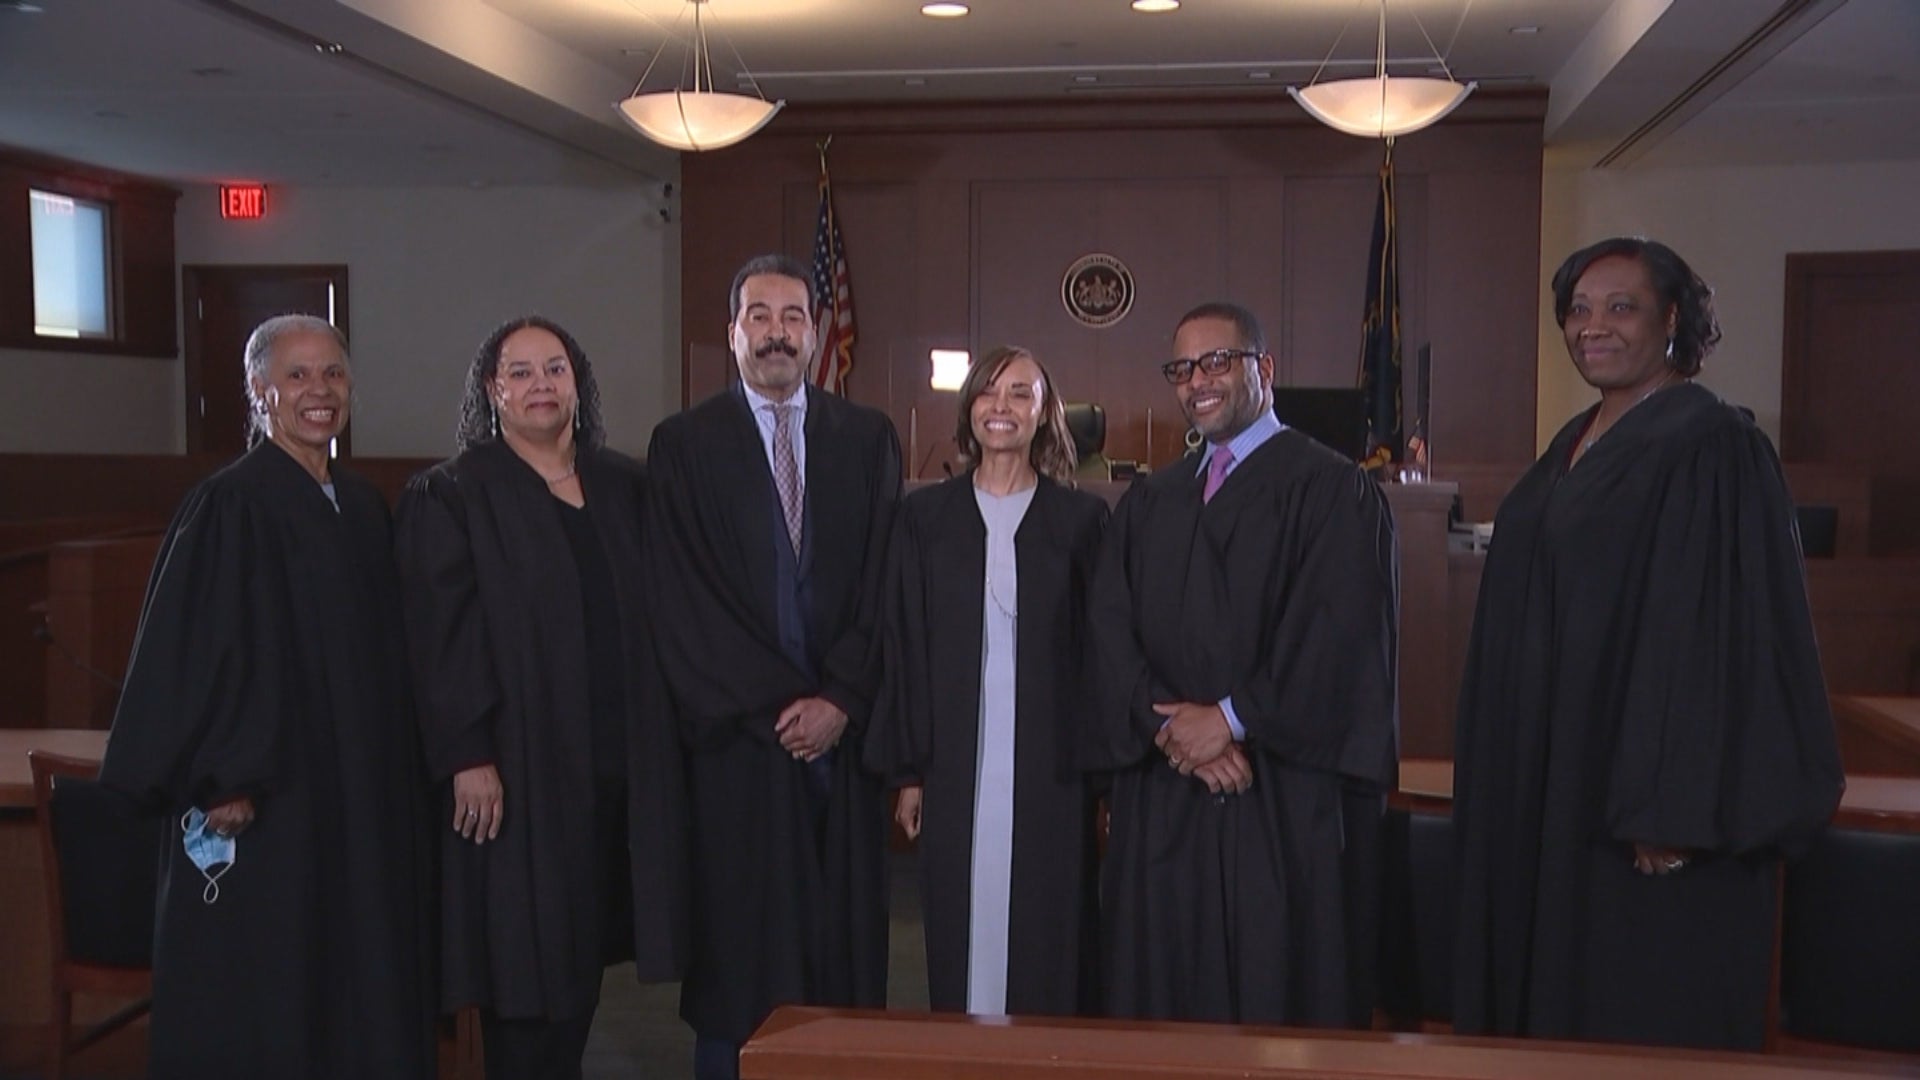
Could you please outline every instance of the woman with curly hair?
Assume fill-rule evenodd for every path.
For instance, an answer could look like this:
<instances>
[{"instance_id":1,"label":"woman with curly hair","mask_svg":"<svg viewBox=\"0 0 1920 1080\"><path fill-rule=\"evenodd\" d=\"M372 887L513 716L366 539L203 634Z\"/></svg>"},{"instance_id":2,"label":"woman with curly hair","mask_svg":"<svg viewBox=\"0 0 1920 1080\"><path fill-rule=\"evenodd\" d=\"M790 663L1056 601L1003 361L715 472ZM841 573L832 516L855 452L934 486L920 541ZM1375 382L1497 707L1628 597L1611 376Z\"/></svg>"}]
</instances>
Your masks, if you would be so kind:
<instances>
[{"instance_id":1,"label":"woman with curly hair","mask_svg":"<svg viewBox=\"0 0 1920 1080\"><path fill-rule=\"evenodd\" d=\"M1616 237L1574 253L1553 277L1554 310L1575 367L1601 401L1567 423L1502 504L1485 566L1457 722L1455 797L1458 891L1454 1025L1462 1033L1759 1049L1763 1037L1780 858L1806 842L1830 817L1842 788L1841 768L1810 615L1791 502L1775 450L1748 413L1693 381L1719 338L1710 289L1672 249L1651 240Z\"/></svg>"},{"instance_id":2,"label":"woman with curly hair","mask_svg":"<svg viewBox=\"0 0 1920 1080\"><path fill-rule=\"evenodd\" d=\"M399 506L397 550L425 755L442 797L442 1006L481 1008L487 1075L532 1080L578 1077L605 965L634 957L642 982L677 979L681 961L684 839L679 760L657 686L647 609L638 578L643 475L637 463L604 447L593 367L571 335L548 319L526 316L500 326L485 340L468 373L457 457L413 478Z\"/></svg>"},{"instance_id":3,"label":"woman with curly hair","mask_svg":"<svg viewBox=\"0 0 1920 1080\"><path fill-rule=\"evenodd\" d=\"M1093 798L1072 753L1079 707L1090 697L1080 659L1089 576L1107 508L1102 498L1073 490L1074 451L1058 389L1030 351L1011 347L994 350L973 366L960 391L956 439L969 466L964 474L908 494L896 521L884 642L886 680L866 745L866 761L900 790L895 819L919 843L930 1002L938 1010L988 1014L1073 1014L1091 1003L1094 918Z\"/></svg>"}]
</instances>

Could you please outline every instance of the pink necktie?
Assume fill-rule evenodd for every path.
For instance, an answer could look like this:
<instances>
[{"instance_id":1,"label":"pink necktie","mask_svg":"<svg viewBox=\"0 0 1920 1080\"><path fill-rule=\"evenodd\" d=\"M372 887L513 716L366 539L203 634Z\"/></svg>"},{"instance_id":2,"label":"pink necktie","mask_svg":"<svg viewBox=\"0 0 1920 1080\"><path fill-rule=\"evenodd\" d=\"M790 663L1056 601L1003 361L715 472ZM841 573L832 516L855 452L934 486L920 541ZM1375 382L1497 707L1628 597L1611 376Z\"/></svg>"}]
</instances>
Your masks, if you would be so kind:
<instances>
[{"instance_id":1,"label":"pink necktie","mask_svg":"<svg viewBox=\"0 0 1920 1080\"><path fill-rule=\"evenodd\" d=\"M1229 446L1223 444L1215 447L1211 458L1203 491L1203 502L1209 502L1224 482L1234 458Z\"/></svg>"},{"instance_id":2,"label":"pink necktie","mask_svg":"<svg viewBox=\"0 0 1920 1080\"><path fill-rule=\"evenodd\" d=\"M773 410L776 422L773 443L774 477L793 553L797 559L801 550L804 510L803 483L799 474L794 443L793 414L796 410L792 404L776 404L769 407Z\"/></svg>"}]
</instances>

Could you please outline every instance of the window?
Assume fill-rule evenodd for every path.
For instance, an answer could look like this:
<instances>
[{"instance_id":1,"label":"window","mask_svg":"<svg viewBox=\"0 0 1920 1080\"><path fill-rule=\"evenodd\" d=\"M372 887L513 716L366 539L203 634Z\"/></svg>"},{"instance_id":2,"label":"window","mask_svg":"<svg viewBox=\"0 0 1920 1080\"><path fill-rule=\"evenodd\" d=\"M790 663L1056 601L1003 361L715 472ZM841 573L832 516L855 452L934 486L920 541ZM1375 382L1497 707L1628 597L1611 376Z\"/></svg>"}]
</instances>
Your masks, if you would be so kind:
<instances>
[{"instance_id":1,"label":"window","mask_svg":"<svg viewBox=\"0 0 1920 1080\"><path fill-rule=\"evenodd\" d=\"M166 357L178 356L177 272L174 245L174 212L180 192L152 181L0 146L0 350Z\"/></svg>"},{"instance_id":2,"label":"window","mask_svg":"<svg viewBox=\"0 0 1920 1080\"><path fill-rule=\"evenodd\" d=\"M111 321L109 226L107 205L38 189L29 189L34 315L34 334L47 337L109 339L114 336Z\"/></svg>"}]
</instances>

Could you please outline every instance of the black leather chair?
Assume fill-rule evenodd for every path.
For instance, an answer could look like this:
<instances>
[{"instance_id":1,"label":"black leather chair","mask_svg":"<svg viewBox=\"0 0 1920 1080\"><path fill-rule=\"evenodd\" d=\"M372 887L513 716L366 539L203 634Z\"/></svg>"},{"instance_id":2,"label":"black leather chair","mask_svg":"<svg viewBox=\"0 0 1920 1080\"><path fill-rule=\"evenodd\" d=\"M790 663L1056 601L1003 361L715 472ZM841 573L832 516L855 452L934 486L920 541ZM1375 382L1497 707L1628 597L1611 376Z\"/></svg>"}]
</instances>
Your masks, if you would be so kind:
<instances>
[{"instance_id":1,"label":"black leather chair","mask_svg":"<svg viewBox=\"0 0 1920 1080\"><path fill-rule=\"evenodd\" d=\"M1075 474L1079 480L1111 480L1110 463L1103 453L1106 430L1106 420L1103 408L1095 403L1066 403L1064 407L1068 428L1073 440L1079 464Z\"/></svg>"},{"instance_id":2,"label":"black leather chair","mask_svg":"<svg viewBox=\"0 0 1920 1080\"><path fill-rule=\"evenodd\" d=\"M96 783L98 763L35 751L28 752L45 873L48 917L52 950L52 1021L49 1025L43 1075L50 1080L65 1078L69 1058L146 1014L151 1009L153 940L160 829L151 819L140 817L125 797ZM74 993L133 999L105 1020L76 1034L71 1016Z\"/></svg>"},{"instance_id":3,"label":"black leather chair","mask_svg":"<svg viewBox=\"0 0 1920 1080\"><path fill-rule=\"evenodd\" d=\"M1864 814L1842 812L1805 857L1788 865L1785 876L1781 939L1779 1031L1792 1039L1881 1051L1920 1053L1920 815Z\"/></svg>"},{"instance_id":4,"label":"black leather chair","mask_svg":"<svg viewBox=\"0 0 1920 1080\"><path fill-rule=\"evenodd\" d=\"M1836 553L1838 525L1838 508L1830 505L1814 505L1804 504L1795 506L1796 523L1804 558L1834 558Z\"/></svg>"},{"instance_id":5,"label":"black leather chair","mask_svg":"<svg viewBox=\"0 0 1920 1080\"><path fill-rule=\"evenodd\" d=\"M1419 1029L1423 1024L1451 1024L1452 945L1455 932L1454 869L1454 831L1447 801L1398 794L1390 798L1386 827L1386 866L1379 997L1381 1011L1394 1028Z\"/></svg>"}]
</instances>

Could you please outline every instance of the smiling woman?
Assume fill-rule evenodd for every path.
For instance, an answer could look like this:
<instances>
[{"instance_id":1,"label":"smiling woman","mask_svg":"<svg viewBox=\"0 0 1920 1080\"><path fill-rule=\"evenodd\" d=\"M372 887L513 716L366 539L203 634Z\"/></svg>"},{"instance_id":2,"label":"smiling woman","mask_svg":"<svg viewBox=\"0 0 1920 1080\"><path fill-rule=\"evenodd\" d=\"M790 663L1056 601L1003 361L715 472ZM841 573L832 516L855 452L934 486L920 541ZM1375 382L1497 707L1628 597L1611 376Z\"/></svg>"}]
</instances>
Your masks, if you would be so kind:
<instances>
[{"instance_id":1,"label":"smiling woman","mask_svg":"<svg viewBox=\"0 0 1920 1080\"><path fill-rule=\"evenodd\" d=\"M282 315L261 324L248 339L245 355L251 443L263 438L272 441L322 483L327 483L334 442L348 422L353 388L350 361L344 337L322 318L303 315Z\"/></svg>"},{"instance_id":2,"label":"smiling woman","mask_svg":"<svg viewBox=\"0 0 1920 1080\"><path fill-rule=\"evenodd\" d=\"M1092 558L1108 511L1100 498L1070 489L1074 452L1059 391L1032 352L1011 346L994 350L973 366L960 390L956 437L970 469L964 474L906 497L893 541L884 641L886 684L876 709L865 760L900 790L895 820L920 843L930 1003L935 1009L983 1014L1028 1013L1071 1014L1091 1007L1094 869L1091 788L1072 763L1080 706L1089 696L1080 659Z\"/></svg>"},{"instance_id":3,"label":"smiling woman","mask_svg":"<svg viewBox=\"0 0 1920 1080\"><path fill-rule=\"evenodd\" d=\"M638 464L604 447L594 369L573 335L549 319L529 316L507 321L486 338L469 368L459 438L461 454L411 480L399 507L396 545L427 769L439 789L443 1006L480 1006L488 1076L577 1076L605 965L634 958L643 981L678 976L682 817L678 760L656 692L648 621L638 579L642 475Z\"/></svg>"},{"instance_id":4,"label":"smiling woman","mask_svg":"<svg viewBox=\"0 0 1920 1080\"><path fill-rule=\"evenodd\" d=\"M1673 250L1649 239L1615 238L1574 253L1553 278L1555 308L1574 367L1601 395L1601 404L1570 420L1501 506L1483 576L1457 726L1455 809L1459 895L1454 1023L1460 1033L1759 1049L1764 1028L1779 863L1827 820L1841 792L1840 761L1814 638L1792 508L1776 454L1749 414L1691 381L1719 338L1710 289Z\"/></svg>"}]
</instances>

